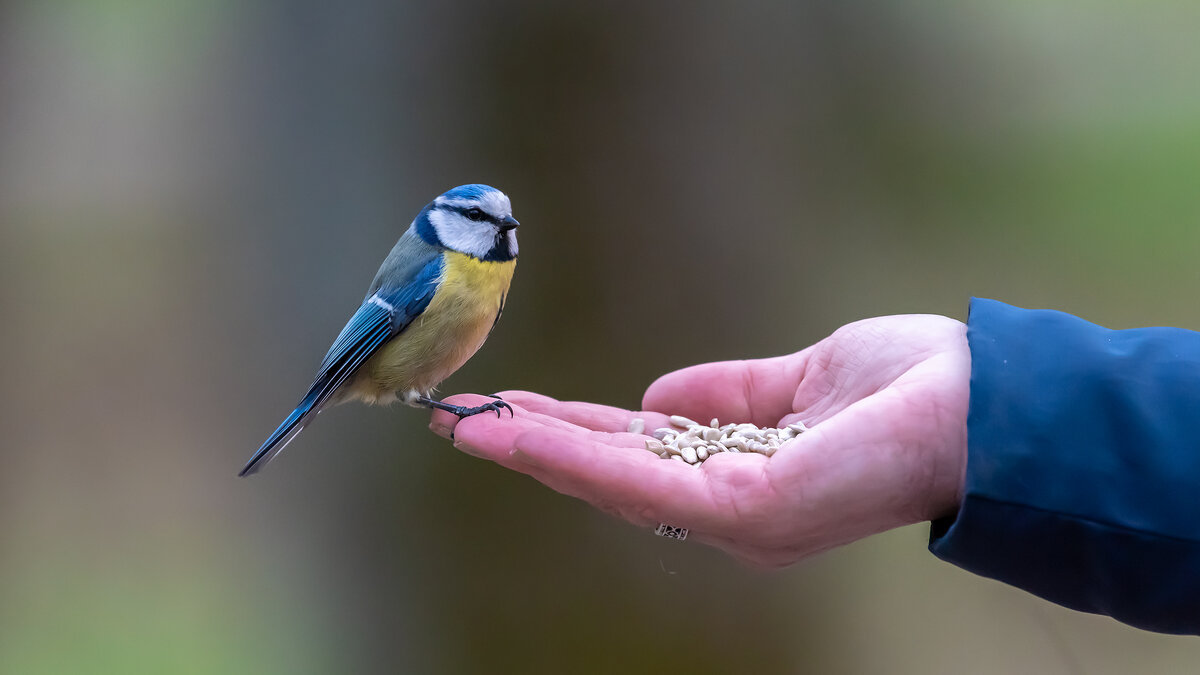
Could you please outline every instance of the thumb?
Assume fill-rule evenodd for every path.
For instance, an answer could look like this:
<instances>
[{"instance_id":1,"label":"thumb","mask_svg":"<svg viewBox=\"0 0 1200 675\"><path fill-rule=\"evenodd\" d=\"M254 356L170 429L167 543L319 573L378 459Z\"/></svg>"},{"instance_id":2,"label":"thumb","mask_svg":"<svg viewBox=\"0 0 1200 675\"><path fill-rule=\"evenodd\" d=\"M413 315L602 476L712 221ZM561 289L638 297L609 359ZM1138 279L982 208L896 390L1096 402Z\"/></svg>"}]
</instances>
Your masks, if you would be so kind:
<instances>
[{"instance_id":1,"label":"thumb","mask_svg":"<svg viewBox=\"0 0 1200 675\"><path fill-rule=\"evenodd\" d=\"M692 366L663 375L649 386L643 397L643 409L689 417L702 424L715 417L724 422L750 422L760 426L774 426L783 416L792 412L792 404L805 360L806 351L786 356L761 359L716 362Z\"/></svg>"}]
</instances>

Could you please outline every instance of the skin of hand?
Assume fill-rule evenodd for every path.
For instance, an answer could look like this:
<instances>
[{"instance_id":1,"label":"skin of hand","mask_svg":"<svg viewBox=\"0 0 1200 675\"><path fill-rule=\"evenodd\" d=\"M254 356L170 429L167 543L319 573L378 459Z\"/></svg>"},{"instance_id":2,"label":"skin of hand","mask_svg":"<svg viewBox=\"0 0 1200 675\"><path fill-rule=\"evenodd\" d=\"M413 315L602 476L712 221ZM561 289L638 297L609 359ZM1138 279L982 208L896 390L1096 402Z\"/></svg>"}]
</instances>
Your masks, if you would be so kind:
<instances>
[{"instance_id":1,"label":"skin of hand","mask_svg":"<svg viewBox=\"0 0 1200 675\"><path fill-rule=\"evenodd\" d=\"M960 501L965 469L970 360L965 324L939 315L903 315L869 319L846 325L817 344L794 354L772 358L702 364L663 375L645 391L642 412L582 402L560 401L531 392L511 391L499 394L517 409L514 418L479 415L460 420L448 413L434 412L430 427L461 450L529 475L560 493L575 496L646 529L662 523L690 529L689 538L713 545L754 566L778 567L882 531L952 514ZM705 423L712 418L775 428L799 421L811 428L768 457L755 453L718 453L698 466L662 459L643 448L647 436L625 432L632 418L644 418L647 431L669 425L668 414L679 414ZM475 395L457 395L454 402L475 406L489 399Z\"/></svg>"}]
</instances>

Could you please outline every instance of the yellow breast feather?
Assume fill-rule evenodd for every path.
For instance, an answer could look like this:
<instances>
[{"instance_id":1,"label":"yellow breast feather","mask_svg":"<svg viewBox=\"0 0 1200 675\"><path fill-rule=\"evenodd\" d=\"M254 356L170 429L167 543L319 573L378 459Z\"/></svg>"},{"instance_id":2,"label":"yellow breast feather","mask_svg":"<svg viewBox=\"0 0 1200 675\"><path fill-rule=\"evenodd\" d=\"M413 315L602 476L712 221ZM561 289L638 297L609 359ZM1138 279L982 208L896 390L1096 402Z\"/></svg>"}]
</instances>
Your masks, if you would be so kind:
<instances>
[{"instance_id":1,"label":"yellow breast feather","mask_svg":"<svg viewBox=\"0 0 1200 675\"><path fill-rule=\"evenodd\" d=\"M406 401L418 395L429 395L433 388L464 364L482 345L498 317L509 289L516 261L486 261L461 253L448 251L444 254L445 268L436 292L425 311L403 332L382 347L358 372L350 393L355 397L370 403L390 402L396 395Z\"/></svg>"}]
</instances>

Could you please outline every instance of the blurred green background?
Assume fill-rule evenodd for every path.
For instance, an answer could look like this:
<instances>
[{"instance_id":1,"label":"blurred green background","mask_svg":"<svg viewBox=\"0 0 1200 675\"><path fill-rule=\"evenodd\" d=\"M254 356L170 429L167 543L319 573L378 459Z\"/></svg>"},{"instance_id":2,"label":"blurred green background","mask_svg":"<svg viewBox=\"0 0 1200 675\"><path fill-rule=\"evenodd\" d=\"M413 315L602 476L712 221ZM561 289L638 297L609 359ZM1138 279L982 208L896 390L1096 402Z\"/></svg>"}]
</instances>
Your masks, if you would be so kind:
<instances>
[{"instance_id":1,"label":"blurred green background","mask_svg":"<svg viewBox=\"0 0 1200 675\"><path fill-rule=\"evenodd\" d=\"M1200 645L1065 610L937 561L925 551L926 524L889 532L772 574L747 570L715 551L654 537L495 466L458 453L427 431L425 413L349 405L329 412L260 477L239 481L234 474L305 390L320 357L353 309L382 258L417 210L439 192L463 182L490 182L513 196L523 252L505 317L484 350L442 388L447 392L518 388L633 407L654 376L698 361L789 353L860 317L920 311L964 318L969 295L1069 311L1114 328L1158 324L1200 328L1200 86L1200 4L1189 2L836 3L832 2L511 2L28 0L0 4L0 335L5 349L0 446L0 673L735 673L1181 673L1199 661Z\"/></svg>"}]
</instances>

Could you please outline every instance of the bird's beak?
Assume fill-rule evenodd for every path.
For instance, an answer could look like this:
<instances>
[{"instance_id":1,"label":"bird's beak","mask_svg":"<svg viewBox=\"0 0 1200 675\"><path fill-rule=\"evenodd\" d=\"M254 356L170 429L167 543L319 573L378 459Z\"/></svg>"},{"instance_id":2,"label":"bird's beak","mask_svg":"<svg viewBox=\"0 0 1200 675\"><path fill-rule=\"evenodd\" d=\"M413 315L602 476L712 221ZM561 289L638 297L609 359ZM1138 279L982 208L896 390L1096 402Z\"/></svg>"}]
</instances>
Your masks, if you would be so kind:
<instances>
[{"instance_id":1,"label":"bird's beak","mask_svg":"<svg viewBox=\"0 0 1200 675\"><path fill-rule=\"evenodd\" d=\"M507 216L500 222L501 230L506 232L516 228L521 224L518 221L510 215Z\"/></svg>"}]
</instances>

